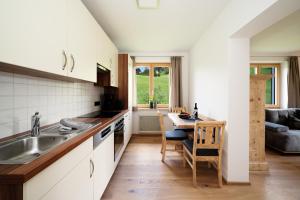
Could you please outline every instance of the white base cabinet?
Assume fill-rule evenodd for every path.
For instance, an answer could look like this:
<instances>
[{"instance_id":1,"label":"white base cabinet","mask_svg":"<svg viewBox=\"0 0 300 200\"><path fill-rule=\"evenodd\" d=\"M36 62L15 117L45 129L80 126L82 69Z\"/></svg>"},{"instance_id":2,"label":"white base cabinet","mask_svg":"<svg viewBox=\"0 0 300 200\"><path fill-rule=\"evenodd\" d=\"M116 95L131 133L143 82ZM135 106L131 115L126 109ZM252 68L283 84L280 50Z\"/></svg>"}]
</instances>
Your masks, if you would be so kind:
<instances>
[{"instance_id":1,"label":"white base cabinet","mask_svg":"<svg viewBox=\"0 0 300 200\"><path fill-rule=\"evenodd\" d=\"M112 134L101 143L100 143L98 147L94 149L94 162L95 166L94 177L94 200L99 200L101 197L106 188L113 173L115 168L114 165L114 135L112 132Z\"/></svg>"},{"instance_id":2,"label":"white base cabinet","mask_svg":"<svg viewBox=\"0 0 300 200\"><path fill-rule=\"evenodd\" d=\"M124 137L125 146L127 145L130 140L130 139L132 135L132 111L129 111L128 113L124 115L125 126Z\"/></svg>"},{"instance_id":3,"label":"white base cabinet","mask_svg":"<svg viewBox=\"0 0 300 200\"><path fill-rule=\"evenodd\" d=\"M127 112L124 116L125 125L124 134L124 145L119 154L118 158L114 161L114 133L111 134L105 139L93 150L93 136L86 141L61 158L32 178L23 185L23 200L74 200L99 200L103 194L128 143L132 134L132 127L131 112Z\"/></svg>"},{"instance_id":4,"label":"white base cabinet","mask_svg":"<svg viewBox=\"0 0 300 200\"><path fill-rule=\"evenodd\" d=\"M61 158L38 174L25 183L23 185L23 200L39 200L41 199L46 200L67 200L65 199L80 200L84 199L87 200L92 200L93 198L93 138L91 138L86 141Z\"/></svg>"},{"instance_id":5,"label":"white base cabinet","mask_svg":"<svg viewBox=\"0 0 300 200\"><path fill-rule=\"evenodd\" d=\"M69 200L67 199L74 200L92 200L93 198L93 182L90 170L91 168L92 156L90 155L83 160L65 177L49 191L46 195L41 198L43 200Z\"/></svg>"}]
</instances>

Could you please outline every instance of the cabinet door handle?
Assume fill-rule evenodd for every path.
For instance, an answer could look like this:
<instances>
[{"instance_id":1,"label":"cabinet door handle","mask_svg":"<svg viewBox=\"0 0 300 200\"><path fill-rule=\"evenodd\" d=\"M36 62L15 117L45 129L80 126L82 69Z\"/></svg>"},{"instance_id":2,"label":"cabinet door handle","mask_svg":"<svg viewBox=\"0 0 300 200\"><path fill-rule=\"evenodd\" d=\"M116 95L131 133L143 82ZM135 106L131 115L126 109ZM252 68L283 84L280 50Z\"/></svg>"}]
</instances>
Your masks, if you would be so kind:
<instances>
[{"instance_id":1,"label":"cabinet door handle","mask_svg":"<svg viewBox=\"0 0 300 200\"><path fill-rule=\"evenodd\" d=\"M67 65L67 56L65 51L63 49L64 63L62 67L62 70L66 70L65 69Z\"/></svg>"},{"instance_id":2,"label":"cabinet door handle","mask_svg":"<svg viewBox=\"0 0 300 200\"><path fill-rule=\"evenodd\" d=\"M71 54L72 63L71 72L73 72L75 65L75 60L73 55Z\"/></svg>"},{"instance_id":3,"label":"cabinet door handle","mask_svg":"<svg viewBox=\"0 0 300 200\"><path fill-rule=\"evenodd\" d=\"M92 178L94 171L94 163L92 159L90 159L90 178Z\"/></svg>"}]
</instances>

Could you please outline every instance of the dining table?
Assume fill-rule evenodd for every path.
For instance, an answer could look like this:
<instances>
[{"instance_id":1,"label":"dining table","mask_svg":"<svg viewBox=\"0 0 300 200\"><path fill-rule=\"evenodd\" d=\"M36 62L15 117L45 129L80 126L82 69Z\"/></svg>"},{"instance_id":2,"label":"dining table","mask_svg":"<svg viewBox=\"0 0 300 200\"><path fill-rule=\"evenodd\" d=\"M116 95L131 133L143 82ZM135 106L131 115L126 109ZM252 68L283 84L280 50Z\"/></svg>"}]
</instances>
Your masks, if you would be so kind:
<instances>
[{"instance_id":1,"label":"dining table","mask_svg":"<svg viewBox=\"0 0 300 200\"><path fill-rule=\"evenodd\" d=\"M195 122L200 121L214 121L214 119L208 117L201 114L198 114L198 119L183 119L179 117L179 113L168 113L168 116L173 123L176 127L176 128L185 129L193 129L195 124Z\"/></svg>"}]
</instances>

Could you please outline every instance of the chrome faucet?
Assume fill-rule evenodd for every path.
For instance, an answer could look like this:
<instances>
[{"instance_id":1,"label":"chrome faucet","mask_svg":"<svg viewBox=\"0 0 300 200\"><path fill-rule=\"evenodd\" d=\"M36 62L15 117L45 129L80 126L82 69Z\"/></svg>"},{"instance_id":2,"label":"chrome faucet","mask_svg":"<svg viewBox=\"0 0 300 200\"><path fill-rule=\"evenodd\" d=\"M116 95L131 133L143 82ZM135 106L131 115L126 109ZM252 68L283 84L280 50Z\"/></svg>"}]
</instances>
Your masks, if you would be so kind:
<instances>
[{"instance_id":1,"label":"chrome faucet","mask_svg":"<svg viewBox=\"0 0 300 200\"><path fill-rule=\"evenodd\" d=\"M40 117L39 112L36 112L31 118L31 135L32 137L36 137L40 135L40 121L41 115Z\"/></svg>"}]
</instances>

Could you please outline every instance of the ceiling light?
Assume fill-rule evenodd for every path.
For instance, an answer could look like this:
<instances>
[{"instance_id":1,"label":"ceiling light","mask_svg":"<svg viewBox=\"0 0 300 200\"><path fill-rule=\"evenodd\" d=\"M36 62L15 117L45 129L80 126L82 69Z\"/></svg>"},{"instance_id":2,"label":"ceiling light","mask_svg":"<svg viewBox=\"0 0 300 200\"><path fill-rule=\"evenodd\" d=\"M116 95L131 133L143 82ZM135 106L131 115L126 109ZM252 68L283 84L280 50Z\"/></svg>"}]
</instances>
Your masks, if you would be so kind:
<instances>
[{"instance_id":1,"label":"ceiling light","mask_svg":"<svg viewBox=\"0 0 300 200\"><path fill-rule=\"evenodd\" d=\"M157 9L159 6L159 0L137 0L137 5L139 9Z\"/></svg>"}]
</instances>

